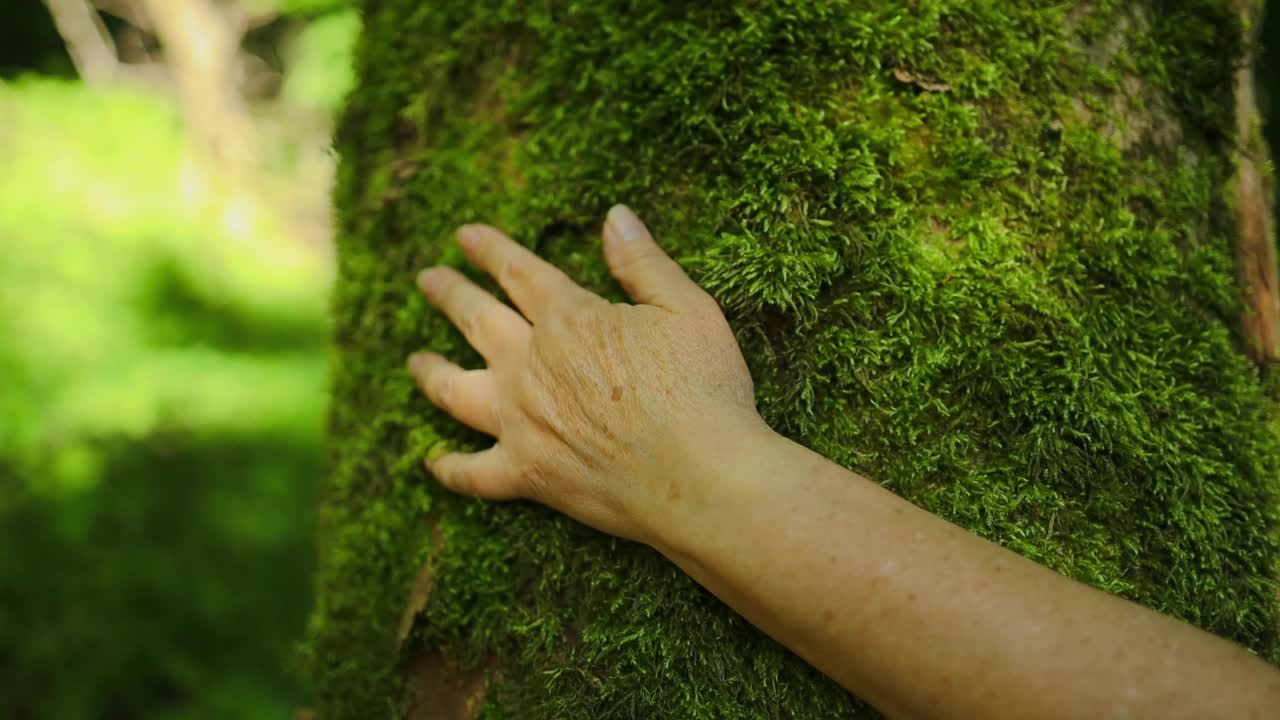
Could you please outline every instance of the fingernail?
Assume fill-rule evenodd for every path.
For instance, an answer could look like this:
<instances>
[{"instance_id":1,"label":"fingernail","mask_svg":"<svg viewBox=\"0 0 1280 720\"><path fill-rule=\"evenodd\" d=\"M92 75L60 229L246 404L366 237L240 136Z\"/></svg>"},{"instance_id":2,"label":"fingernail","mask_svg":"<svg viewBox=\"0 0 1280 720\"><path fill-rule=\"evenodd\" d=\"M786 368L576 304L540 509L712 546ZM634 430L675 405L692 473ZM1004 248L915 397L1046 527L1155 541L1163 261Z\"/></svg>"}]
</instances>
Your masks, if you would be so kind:
<instances>
[{"instance_id":1,"label":"fingernail","mask_svg":"<svg viewBox=\"0 0 1280 720\"><path fill-rule=\"evenodd\" d=\"M426 360L424 353L411 353L407 359L407 367L412 372L420 371L424 368Z\"/></svg>"},{"instance_id":2,"label":"fingernail","mask_svg":"<svg viewBox=\"0 0 1280 720\"><path fill-rule=\"evenodd\" d=\"M470 225L463 225L457 229L456 234L457 239L460 246L468 250L472 249L478 239L474 226Z\"/></svg>"},{"instance_id":3,"label":"fingernail","mask_svg":"<svg viewBox=\"0 0 1280 720\"><path fill-rule=\"evenodd\" d=\"M426 463L432 463L452 451L451 445L446 441L441 440L435 443L427 450L426 459Z\"/></svg>"},{"instance_id":4,"label":"fingernail","mask_svg":"<svg viewBox=\"0 0 1280 720\"><path fill-rule=\"evenodd\" d=\"M428 268L421 271L417 277L417 285L424 291L430 291L434 289L438 282L438 273L434 272L436 268Z\"/></svg>"},{"instance_id":5,"label":"fingernail","mask_svg":"<svg viewBox=\"0 0 1280 720\"><path fill-rule=\"evenodd\" d=\"M613 235L619 241L626 242L641 238L647 235L647 229L637 216L626 205L618 204L611 208L606 217L606 225L610 227Z\"/></svg>"}]
</instances>

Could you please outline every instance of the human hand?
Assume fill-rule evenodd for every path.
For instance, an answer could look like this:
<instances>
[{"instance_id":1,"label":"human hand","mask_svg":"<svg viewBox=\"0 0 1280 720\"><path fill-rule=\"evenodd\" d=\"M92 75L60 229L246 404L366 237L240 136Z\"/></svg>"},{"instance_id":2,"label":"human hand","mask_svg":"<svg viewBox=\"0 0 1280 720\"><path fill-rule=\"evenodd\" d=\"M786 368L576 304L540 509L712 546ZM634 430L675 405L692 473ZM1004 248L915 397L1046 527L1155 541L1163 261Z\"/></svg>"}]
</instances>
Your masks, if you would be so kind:
<instances>
[{"instance_id":1,"label":"human hand","mask_svg":"<svg viewBox=\"0 0 1280 720\"><path fill-rule=\"evenodd\" d=\"M715 300L690 280L677 263L661 250L639 219L625 206L615 206L608 214L603 232L605 262L636 304L613 304L582 288L560 271L491 226L469 225L458 230L458 239L468 260L495 278L520 311L508 307L449 267L425 269L417 278L420 289L461 331L486 360L485 370L464 370L436 353L410 355L408 367L429 400L463 423L498 439L494 447L474 454L452 453L426 461L429 469L449 490L495 500L523 498L543 503L607 533L654 544L655 525L692 480L688 464L715 445L715 434L764 427L755 409L753 383L734 336Z\"/></svg>"}]
</instances>

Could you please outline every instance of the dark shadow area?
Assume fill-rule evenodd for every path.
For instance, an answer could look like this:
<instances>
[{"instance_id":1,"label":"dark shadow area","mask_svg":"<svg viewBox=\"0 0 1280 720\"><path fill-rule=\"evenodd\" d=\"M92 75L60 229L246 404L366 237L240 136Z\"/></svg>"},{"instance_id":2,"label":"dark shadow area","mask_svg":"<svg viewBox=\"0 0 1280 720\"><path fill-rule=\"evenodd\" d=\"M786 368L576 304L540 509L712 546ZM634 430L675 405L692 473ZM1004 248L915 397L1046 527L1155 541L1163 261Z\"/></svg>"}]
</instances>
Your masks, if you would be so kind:
<instances>
[{"instance_id":1,"label":"dark shadow area","mask_svg":"<svg viewBox=\"0 0 1280 720\"><path fill-rule=\"evenodd\" d=\"M253 353L313 352L327 341L327 326L316 318L291 312L272 313L262 308L248 308L202 292L195 280L177 262L161 260L154 264L139 287L140 310L152 342L162 346L201 346L234 352Z\"/></svg>"},{"instance_id":2,"label":"dark shadow area","mask_svg":"<svg viewBox=\"0 0 1280 720\"><path fill-rule=\"evenodd\" d=\"M25 72L33 72L70 78L75 76L74 67L45 5L37 0L27 0L21 3L23 9L19 12L9 11L3 13L3 19L0 23L0 78L12 77Z\"/></svg>"},{"instance_id":3,"label":"dark shadow area","mask_svg":"<svg viewBox=\"0 0 1280 720\"><path fill-rule=\"evenodd\" d=\"M301 632L300 599L310 595L313 482L299 487L299 478L317 477L321 467L314 447L289 438L156 436L143 443L107 442L99 484L85 492L40 494L11 469L0 469L2 486L18 492L0 496L5 522L0 527L0 618L0 696L20 704L6 706L6 718L76 718L247 717L240 709L276 710L284 718L298 692L291 647Z\"/></svg>"}]
</instances>

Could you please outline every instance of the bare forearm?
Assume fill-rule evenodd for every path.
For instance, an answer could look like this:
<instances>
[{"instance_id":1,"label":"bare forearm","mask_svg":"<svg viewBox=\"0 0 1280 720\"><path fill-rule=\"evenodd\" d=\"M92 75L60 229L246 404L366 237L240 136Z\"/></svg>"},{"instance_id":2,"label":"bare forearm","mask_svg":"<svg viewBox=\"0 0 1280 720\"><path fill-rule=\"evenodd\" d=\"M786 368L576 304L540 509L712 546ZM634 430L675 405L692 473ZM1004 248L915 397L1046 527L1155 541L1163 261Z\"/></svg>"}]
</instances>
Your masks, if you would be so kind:
<instances>
[{"instance_id":1,"label":"bare forearm","mask_svg":"<svg viewBox=\"0 0 1280 720\"><path fill-rule=\"evenodd\" d=\"M758 626L852 690L892 716L1077 718L1273 717L1280 706L1280 673L1240 649L1173 620L1068 580L953 526L768 430L756 412L750 373L718 305L664 254L635 214L619 205L610 211L603 232L606 261L636 305L611 304L577 286L567 276L490 226L464 226L458 239L469 260L498 279L515 307L504 305L452 268L434 268L419 274L419 287L460 329L488 364L484 370L466 370L431 352L411 356L409 367L428 398L461 421L498 440L484 452L434 454L426 463L438 480L457 492L496 500L522 498L542 502L602 531L654 545Z\"/></svg>"},{"instance_id":2,"label":"bare forearm","mask_svg":"<svg viewBox=\"0 0 1280 720\"><path fill-rule=\"evenodd\" d=\"M1072 581L925 512L889 492L762 428L752 432L725 433L718 451L690 461L690 488L658 533L660 550L755 624L849 688L891 715L917 717L1263 717L1280 707L1280 672L1227 642L1146 609ZM700 521L682 521L686 512Z\"/></svg>"}]
</instances>

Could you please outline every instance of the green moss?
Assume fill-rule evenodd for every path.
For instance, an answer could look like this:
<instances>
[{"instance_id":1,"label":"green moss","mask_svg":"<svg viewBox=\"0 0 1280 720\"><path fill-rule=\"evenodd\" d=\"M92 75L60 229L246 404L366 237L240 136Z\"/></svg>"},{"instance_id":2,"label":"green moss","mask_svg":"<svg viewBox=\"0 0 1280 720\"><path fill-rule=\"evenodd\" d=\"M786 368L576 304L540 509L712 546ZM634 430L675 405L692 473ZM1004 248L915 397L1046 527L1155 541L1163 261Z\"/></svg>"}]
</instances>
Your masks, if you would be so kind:
<instances>
[{"instance_id":1,"label":"green moss","mask_svg":"<svg viewBox=\"0 0 1280 720\"><path fill-rule=\"evenodd\" d=\"M340 132L339 241L332 449L318 605L308 649L324 718L395 715L400 702L399 662L417 647L438 646L461 667L492 663L484 718L677 718L865 717L870 711L745 623L651 551L602 536L535 506L464 501L437 488L417 462L436 441L479 447L485 442L427 405L401 370L405 354L427 346L475 365L479 359L413 289L414 270L434 262L461 263L450 234L463 221L492 220L599 292L620 298L598 255L598 227L607 206L624 200L636 208L666 245L724 304L756 378L760 410L776 428L939 514L1070 576L1147 604L1268 654L1277 652L1277 482L1280 454L1266 383L1241 354L1228 185L1233 124L1220 95L1244 46L1229 0L1178 3L1178 21L1163 19L1164 2L1095 4L1082 9L989 1L680 3L492 3L365 0L358 77ZM1166 144L1114 100L1129 77L1150 90L1147 110L1176 119L1180 142ZM431 600L403 649L395 629L417 567L429 557L436 570ZM1133 38L1112 51L1082 50L1128 22ZM897 69L950 87L935 93L894 78ZM1125 143L1107 124L1127 121Z\"/></svg>"}]
</instances>

